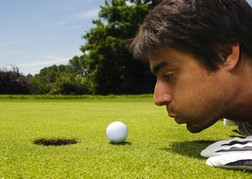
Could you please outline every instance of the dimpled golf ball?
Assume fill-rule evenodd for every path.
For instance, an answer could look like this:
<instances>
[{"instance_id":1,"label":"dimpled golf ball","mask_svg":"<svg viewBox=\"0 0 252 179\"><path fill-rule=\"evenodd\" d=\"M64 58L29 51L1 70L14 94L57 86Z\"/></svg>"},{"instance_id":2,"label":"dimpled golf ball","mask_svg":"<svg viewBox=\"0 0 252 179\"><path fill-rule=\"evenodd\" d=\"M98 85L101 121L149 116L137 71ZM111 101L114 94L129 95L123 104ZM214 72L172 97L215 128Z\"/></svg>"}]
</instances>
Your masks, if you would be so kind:
<instances>
[{"instance_id":1,"label":"dimpled golf ball","mask_svg":"<svg viewBox=\"0 0 252 179\"><path fill-rule=\"evenodd\" d=\"M125 142L126 138L127 138L128 132L127 126L123 123L118 121L116 121L111 123L107 126L106 131L106 135L107 137L111 143L121 143Z\"/></svg>"}]
</instances>

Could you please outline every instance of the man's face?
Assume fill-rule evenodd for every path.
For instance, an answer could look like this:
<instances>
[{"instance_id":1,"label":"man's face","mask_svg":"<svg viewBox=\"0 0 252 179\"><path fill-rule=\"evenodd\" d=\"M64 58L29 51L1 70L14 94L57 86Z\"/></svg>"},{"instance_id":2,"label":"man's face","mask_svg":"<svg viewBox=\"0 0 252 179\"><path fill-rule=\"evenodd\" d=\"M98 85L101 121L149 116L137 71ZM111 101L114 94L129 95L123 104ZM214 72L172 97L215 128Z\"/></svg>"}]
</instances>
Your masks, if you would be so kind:
<instances>
[{"instance_id":1,"label":"man's face","mask_svg":"<svg viewBox=\"0 0 252 179\"><path fill-rule=\"evenodd\" d=\"M150 65L152 72L156 75L157 79L154 94L154 101L157 106L165 105L168 113L170 117L174 118L177 123L180 124L187 123L187 129L192 132L199 132L213 124L220 119L222 113L225 108L224 103L219 103L229 97L228 92L224 91L222 86L223 82L223 74L222 70L210 73L191 56L185 53L182 53L169 48L162 48L150 56Z\"/></svg>"}]
</instances>

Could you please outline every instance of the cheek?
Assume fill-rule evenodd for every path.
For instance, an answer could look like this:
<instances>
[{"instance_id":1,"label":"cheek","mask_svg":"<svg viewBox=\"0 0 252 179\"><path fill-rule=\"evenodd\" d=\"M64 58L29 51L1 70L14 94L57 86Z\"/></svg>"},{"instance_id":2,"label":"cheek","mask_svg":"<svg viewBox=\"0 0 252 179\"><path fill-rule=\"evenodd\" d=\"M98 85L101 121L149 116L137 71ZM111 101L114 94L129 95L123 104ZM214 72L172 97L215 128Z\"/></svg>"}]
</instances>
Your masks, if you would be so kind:
<instances>
[{"instance_id":1,"label":"cheek","mask_svg":"<svg viewBox=\"0 0 252 179\"><path fill-rule=\"evenodd\" d=\"M174 101L173 99L174 104L173 104L177 111L189 116L199 116L203 117L204 116L210 112L216 112L213 110L216 110L216 106L218 106L218 96L216 92L217 91L218 93L218 89L216 89L212 83L206 83L200 82L202 83L194 84L188 83L184 83L184 85L178 85L176 89L175 91L174 89Z\"/></svg>"}]
</instances>

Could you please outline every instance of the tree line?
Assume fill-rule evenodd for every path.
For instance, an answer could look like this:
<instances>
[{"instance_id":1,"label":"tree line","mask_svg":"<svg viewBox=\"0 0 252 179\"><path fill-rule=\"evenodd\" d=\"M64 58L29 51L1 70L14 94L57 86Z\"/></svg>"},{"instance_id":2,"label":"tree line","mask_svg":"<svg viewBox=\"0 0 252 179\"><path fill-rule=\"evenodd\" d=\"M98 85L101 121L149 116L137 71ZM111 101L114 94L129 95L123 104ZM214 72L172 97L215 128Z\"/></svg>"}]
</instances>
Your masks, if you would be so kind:
<instances>
[{"instance_id":1,"label":"tree line","mask_svg":"<svg viewBox=\"0 0 252 179\"><path fill-rule=\"evenodd\" d=\"M11 94L84 94L99 94L103 95L110 94L133 94L152 93L154 88L155 80L154 76L150 72L149 63L134 59L125 46L125 41L134 37L147 12L163 0L105 0L105 5L101 7L98 19L92 21L94 28L92 28L83 35L86 42L80 49L83 55L72 57L67 65L55 65L44 68L37 74L24 76L19 72L17 67L13 68L11 71L0 69L0 88L6 90L1 90L0 93ZM5 78L10 78L10 76L26 80L5 80ZM26 89L22 91L19 87L14 89L15 84L17 86L22 86ZM19 85L17 81L21 83Z\"/></svg>"}]
</instances>

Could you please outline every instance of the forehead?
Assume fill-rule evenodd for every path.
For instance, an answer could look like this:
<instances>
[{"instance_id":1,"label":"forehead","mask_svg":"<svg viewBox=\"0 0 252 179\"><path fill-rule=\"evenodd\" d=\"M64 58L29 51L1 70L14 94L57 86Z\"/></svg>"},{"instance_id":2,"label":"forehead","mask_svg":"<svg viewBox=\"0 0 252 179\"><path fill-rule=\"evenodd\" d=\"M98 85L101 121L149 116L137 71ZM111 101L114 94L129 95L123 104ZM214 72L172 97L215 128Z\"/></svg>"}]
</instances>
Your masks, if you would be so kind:
<instances>
[{"instance_id":1,"label":"forehead","mask_svg":"<svg viewBox=\"0 0 252 179\"><path fill-rule=\"evenodd\" d=\"M171 62L177 62L182 61L186 58L190 57L190 55L183 52L181 52L171 48L160 48L152 52L149 56L149 60L150 62L154 62L159 60L163 60L166 59Z\"/></svg>"},{"instance_id":2,"label":"forehead","mask_svg":"<svg viewBox=\"0 0 252 179\"><path fill-rule=\"evenodd\" d=\"M182 52L180 52L170 48L161 48L157 50L149 55L149 60L151 68L154 67L158 66L162 64L162 66L170 66L179 65L185 63L188 58L192 58L189 55Z\"/></svg>"},{"instance_id":3,"label":"forehead","mask_svg":"<svg viewBox=\"0 0 252 179\"><path fill-rule=\"evenodd\" d=\"M153 73L156 74L162 69L170 68L172 69L177 68L175 69L182 68L187 68L191 66L197 66L201 68L205 68L203 66L199 64L199 63L191 54L175 50L176 49L168 48L160 48L150 55L149 56L150 67Z\"/></svg>"}]
</instances>

